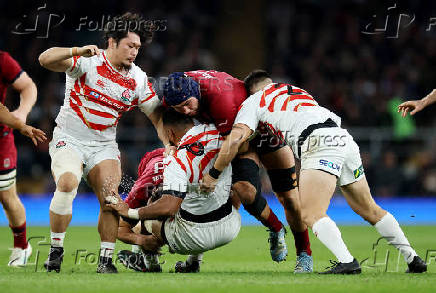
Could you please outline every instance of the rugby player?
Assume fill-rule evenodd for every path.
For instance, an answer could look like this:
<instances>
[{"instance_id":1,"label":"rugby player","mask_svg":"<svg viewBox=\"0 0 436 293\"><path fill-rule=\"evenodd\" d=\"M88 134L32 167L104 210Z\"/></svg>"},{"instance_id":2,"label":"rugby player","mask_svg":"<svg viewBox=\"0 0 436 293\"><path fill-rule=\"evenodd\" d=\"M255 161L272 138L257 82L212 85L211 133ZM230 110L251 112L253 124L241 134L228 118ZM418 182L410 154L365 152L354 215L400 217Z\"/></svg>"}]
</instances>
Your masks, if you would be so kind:
<instances>
[{"instance_id":1,"label":"rugby player","mask_svg":"<svg viewBox=\"0 0 436 293\"><path fill-rule=\"evenodd\" d=\"M372 198L364 173L358 147L349 133L340 127L342 119L325 108L318 105L312 96L304 90L288 84L274 83L265 71L257 70L249 74L245 81L247 86L254 93L243 104L237 115L231 134L227 136L213 167L203 179L202 189L209 192L213 190L216 180L214 176L226 168L237 154L239 148L254 132L261 121L290 145L296 157L301 159L301 168L299 183L303 220L312 230L318 239L336 256L337 260L324 274L357 274L361 272L360 264L349 252L334 221L327 216L326 212L337 183L351 208L376 228L383 237L400 251L408 265L408 273L419 273L427 271L427 266L410 245L398 223L392 215L378 206Z\"/></svg>"},{"instance_id":2,"label":"rugby player","mask_svg":"<svg viewBox=\"0 0 436 293\"><path fill-rule=\"evenodd\" d=\"M411 116L422 110L426 107L436 102L436 90L433 90L432 92L425 97L419 100L412 101L408 101L404 102L398 106L398 112L400 112L403 118L406 116L409 111Z\"/></svg>"},{"instance_id":3,"label":"rugby player","mask_svg":"<svg viewBox=\"0 0 436 293\"><path fill-rule=\"evenodd\" d=\"M26 119L37 99L37 89L33 81L28 75L20 66L16 60L11 57L9 53L0 50L0 122L6 124L0 124L0 200L9 221L9 225L12 231L14 240L14 247L9 259L8 266L16 267L25 265L32 252L32 246L27 243L26 234L26 218L25 209L17 194L16 185L17 152L14 141L14 137L12 128L16 128L24 135L29 136L36 145L37 140L41 141L46 138L43 132L25 124ZM20 94L20 106L11 114L3 104L6 98L6 92L9 85Z\"/></svg>"},{"instance_id":4,"label":"rugby player","mask_svg":"<svg viewBox=\"0 0 436 293\"><path fill-rule=\"evenodd\" d=\"M281 203L284 207L287 220L291 228L295 241L297 260L294 272L298 273L309 272L313 271L313 264L307 227L301 219L294 160L291 149L275 137L266 133L262 133L251 141L249 150L237 156L232 162L233 173L232 182L232 190L239 198L247 211L266 226L270 231L270 252L273 260L279 262L285 260L287 253L285 238L285 229L274 213L269 207L265 199L261 194L261 187L259 173L260 161L267 170L273 190ZM229 134L238 109L247 96L247 91L243 82L224 72L199 70L182 73L177 72L170 75L164 87L163 103L179 112L193 117L207 123L214 123L222 136Z\"/></svg>"},{"instance_id":5,"label":"rugby player","mask_svg":"<svg viewBox=\"0 0 436 293\"><path fill-rule=\"evenodd\" d=\"M104 196L118 190L121 175L120 154L116 140L116 126L123 113L137 107L152 121L164 143L167 143L161 133L160 113L157 108L160 103L146 75L134 62L142 43L151 41L152 33L143 27L144 20L136 14L126 13L108 24L105 29L106 50L100 50L96 45L68 48L53 47L40 54L39 61L42 66L52 71L66 73L66 87L64 103L56 119L56 124L49 150L52 161L51 168L57 186L50 207L51 247L46 267L48 271L60 271L64 252L63 245L66 230L72 218L72 203L82 176L92 188L100 202L100 213L98 227L101 240L101 250L97 273L116 273L118 269L111 263L117 235L119 216L104 206Z\"/></svg>"},{"instance_id":6,"label":"rugby player","mask_svg":"<svg viewBox=\"0 0 436 293\"><path fill-rule=\"evenodd\" d=\"M155 220L151 223L152 229L152 235L144 235L142 245L143 249L157 253L160 247L167 244L172 252L180 254L191 255L185 263L178 263L175 271L198 271L203 252L217 248L230 242L236 237L240 230L241 220L238 210L234 206L230 195L231 183L231 166L224 169L217 183L215 190L209 193L199 193L199 182L212 166L218 153L223 139L213 124L201 124L194 126L194 121L188 116L171 110L163 114L164 128L171 143L177 147L176 152L165 159L165 167L163 175L163 188L161 198L146 206L138 209L133 209L119 198L117 203L107 205L117 211L120 216L136 220ZM157 221L161 217L170 217L162 221ZM180 268L181 264L185 268Z\"/></svg>"}]
</instances>

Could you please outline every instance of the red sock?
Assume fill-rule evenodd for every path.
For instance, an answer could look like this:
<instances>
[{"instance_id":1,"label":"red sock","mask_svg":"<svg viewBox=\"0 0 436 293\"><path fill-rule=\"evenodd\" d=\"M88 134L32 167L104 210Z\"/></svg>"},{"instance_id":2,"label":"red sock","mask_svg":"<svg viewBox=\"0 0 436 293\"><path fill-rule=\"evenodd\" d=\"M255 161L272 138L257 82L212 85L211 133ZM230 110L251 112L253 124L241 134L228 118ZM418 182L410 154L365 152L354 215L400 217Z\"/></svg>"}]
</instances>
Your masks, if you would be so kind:
<instances>
[{"instance_id":1,"label":"red sock","mask_svg":"<svg viewBox=\"0 0 436 293\"><path fill-rule=\"evenodd\" d=\"M304 251L305 252L310 256L312 252L310 246L310 242L309 238L308 229L306 229L306 230L302 232L298 232L292 231L294 238L296 249L297 255Z\"/></svg>"},{"instance_id":2,"label":"red sock","mask_svg":"<svg viewBox=\"0 0 436 293\"><path fill-rule=\"evenodd\" d=\"M265 224L264 225L266 226L274 232L276 232L280 231L283 226L281 222L279 221L277 217L271 209L270 210L269 216Z\"/></svg>"},{"instance_id":3,"label":"red sock","mask_svg":"<svg viewBox=\"0 0 436 293\"><path fill-rule=\"evenodd\" d=\"M26 249L28 245L27 243L26 234L26 222L20 226L16 227L14 227L10 226L14 236L14 248L17 248Z\"/></svg>"}]
</instances>

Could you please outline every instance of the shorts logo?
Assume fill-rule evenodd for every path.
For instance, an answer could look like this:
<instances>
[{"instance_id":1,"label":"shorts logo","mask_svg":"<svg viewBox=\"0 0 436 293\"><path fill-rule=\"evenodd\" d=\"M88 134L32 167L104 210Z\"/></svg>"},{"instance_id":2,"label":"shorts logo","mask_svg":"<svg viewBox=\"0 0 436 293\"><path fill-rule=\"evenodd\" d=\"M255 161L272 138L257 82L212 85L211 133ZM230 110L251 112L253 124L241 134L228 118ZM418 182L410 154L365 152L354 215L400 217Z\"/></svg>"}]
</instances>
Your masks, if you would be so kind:
<instances>
[{"instance_id":1,"label":"shorts logo","mask_svg":"<svg viewBox=\"0 0 436 293\"><path fill-rule=\"evenodd\" d=\"M121 100L122 99L124 101L129 101L131 97L128 89L126 89L122 94Z\"/></svg>"},{"instance_id":2,"label":"shorts logo","mask_svg":"<svg viewBox=\"0 0 436 293\"><path fill-rule=\"evenodd\" d=\"M3 164L4 168L9 168L10 166L10 159L9 158L5 158Z\"/></svg>"},{"instance_id":3,"label":"shorts logo","mask_svg":"<svg viewBox=\"0 0 436 293\"><path fill-rule=\"evenodd\" d=\"M65 141L60 141L56 144L56 148L59 148L67 146L66 145Z\"/></svg>"},{"instance_id":4,"label":"shorts logo","mask_svg":"<svg viewBox=\"0 0 436 293\"><path fill-rule=\"evenodd\" d=\"M363 165L359 165L361 166L357 169L353 171L354 178L356 179L362 175L364 174L364 170Z\"/></svg>"},{"instance_id":5,"label":"shorts logo","mask_svg":"<svg viewBox=\"0 0 436 293\"><path fill-rule=\"evenodd\" d=\"M324 166L326 166L334 170L340 171L341 166L332 162L325 160L321 159L320 161L319 159L319 163Z\"/></svg>"}]
</instances>

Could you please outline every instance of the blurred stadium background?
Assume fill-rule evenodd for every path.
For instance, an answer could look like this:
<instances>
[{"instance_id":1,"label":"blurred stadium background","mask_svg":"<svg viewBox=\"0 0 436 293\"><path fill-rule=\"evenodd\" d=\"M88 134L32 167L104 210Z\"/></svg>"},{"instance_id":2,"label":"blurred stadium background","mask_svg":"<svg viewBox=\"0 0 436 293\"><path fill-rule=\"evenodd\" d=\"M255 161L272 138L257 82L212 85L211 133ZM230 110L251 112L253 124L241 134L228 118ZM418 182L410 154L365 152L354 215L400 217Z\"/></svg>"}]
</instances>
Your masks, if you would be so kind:
<instances>
[{"instance_id":1,"label":"blurred stadium background","mask_svg":"<svg viewBox=\"0 0 436 293\"><path fill-rule=\"evenodd\" d=\"M396 107L403 99L420 99L436 87L434 71L436 63L436 1L364 1L360 0L338 1L315 0L309 1L244 0L202 1L143 1L137 0L115 1L16 1L0 1L0 49L9 52L32 78L38 87L38 101L29 117L29 122L44 130L51 137L55 118L64 99L64 75L43 69L37 61L39 53L52 46L82 46L88 44L103 45L101 32L95 25L101 25L102 17L114 16L129 11L143 14L147 19L159 20L162 26L156 33L152 43L144 46L135 63L157 81L155 85L158 92L163 78L172 72L205 69L225 71L241 79L253 69L262 68L272 73L273 80L292 83L309 91L320 104L334 111L343 118L343 126L348 128L360 146L366 174L373 193L383 205L397 215L401 223L436 223L433 213L436 203L436 108L429 107L412 118L402 119L396 112ZM35 148L27 138L16 135L18 154L18 190L27 209L29 225L44 225L48 223L48 207L51 194L55 188L50 172L50 158L48 152L48 142ZM151 124L138 109L124 115L118 127L118 140L122 154L122 166L126 181L136 178L137 164L144 153L158 147L160 143ZM83 194L76 199L74 224L89 224L97 219L97 204L83 180L79 192ZM354 222L357 218L347 209L341 196L336 196L332 217L345 215L342 223ZM18 106L19 96L11 90L8 94L7 105L11 109ZM264 175L263 188L267 195L271 190L268 180ZM383 26L389 14L386 30L374 30ZM0 225L7 225L6 218L1 214ZM86 16L88 25L80 26ZM35 29L23 31L23 27Z\"/></svg>"}]
</instances>

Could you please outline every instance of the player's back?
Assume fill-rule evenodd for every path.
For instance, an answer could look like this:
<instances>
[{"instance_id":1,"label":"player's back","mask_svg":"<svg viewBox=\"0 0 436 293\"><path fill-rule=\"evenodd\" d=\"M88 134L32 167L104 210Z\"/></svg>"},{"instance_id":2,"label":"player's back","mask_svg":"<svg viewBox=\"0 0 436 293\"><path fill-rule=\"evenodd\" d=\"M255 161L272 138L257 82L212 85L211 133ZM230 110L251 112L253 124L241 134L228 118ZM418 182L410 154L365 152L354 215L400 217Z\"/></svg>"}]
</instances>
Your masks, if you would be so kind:
<instances>
[{"instance_id":1,"label":"player's back","mask_svg":"<svg viewBox=\"0 0 436 293\"><path fill-rule=\"evenodd\" d=\"M273 83L266 86L261 90L251 96L245 101L237 122L244 120L243 116L251 116L256 115L258 120L266 125L270 130L283 139L296 151L298 139L302 132L310 125L324 122L330 118L340 127L341 119L337 115L325 108L319 105L311 95L303 89L287 84Z\"/></svg>"},{"instance_id":2,"label":"player's back","mask_svg":"<svg viewBox=\"0 0 436 293\"><path fill-rule=\"evenodd\" d=\"M221 72L213 70L196 70L184 73L200 84L201 102L201 115L206 121L214 123L220 133L224 135L230 132L239 107L247 97L247 93L245 89L243 81L240 80L232 76L225 72Z\"/></svg>"},{"instance_id":3,"label":"player's back","mask_svg":"<svg viewBox=\"0 0 436 293\"><path fill-rule=\"evenodd\" d=\"M231 166L227 167L220 176L214 192L210 193L201 193L199 186L200 181L208 172L213 165L218 155L222 142L224 139L213 124L200 124L190 129L181 140L177 150L174 155L168 158L164 173L164 185L168 182L173 185L184 185L186 190L186 196L183 201L181 208L193 214L205 214L218 208L227 202L230 193L231 183ZM175 170L175 173L169 171L167 168ZM167 176L171 178L165 178Z\"/></svg>"}]
</instances>

